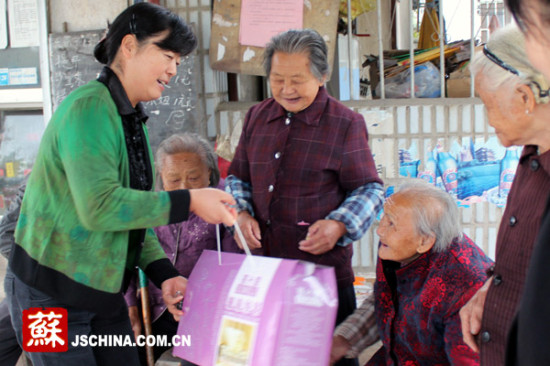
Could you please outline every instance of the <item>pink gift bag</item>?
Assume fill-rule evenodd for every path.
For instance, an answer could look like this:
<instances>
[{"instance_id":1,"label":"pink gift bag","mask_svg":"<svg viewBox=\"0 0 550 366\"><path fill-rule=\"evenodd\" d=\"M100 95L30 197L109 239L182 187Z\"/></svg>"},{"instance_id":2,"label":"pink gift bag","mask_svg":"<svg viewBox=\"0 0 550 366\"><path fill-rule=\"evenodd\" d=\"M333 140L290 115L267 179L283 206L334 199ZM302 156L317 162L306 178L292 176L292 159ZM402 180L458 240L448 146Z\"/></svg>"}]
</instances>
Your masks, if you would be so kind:
<instances>
[{"instance_id":1,"label":"pink gift bag","mask_svg":"<svg viewBox=\"0 0 550 366\"><path fill-rule=\"evenodd\" d=\"M221 253L221 265L216 251L205 250L191 273L183 305L184 316L179 321L178 335L190 342L174 347L174 355L203 366L215 365L234 366L238 365L267 366L309 365L313 366L328 365L338 302L335 276L333 268L302 261L227 253Z\"/></svg>"}]
</instances>

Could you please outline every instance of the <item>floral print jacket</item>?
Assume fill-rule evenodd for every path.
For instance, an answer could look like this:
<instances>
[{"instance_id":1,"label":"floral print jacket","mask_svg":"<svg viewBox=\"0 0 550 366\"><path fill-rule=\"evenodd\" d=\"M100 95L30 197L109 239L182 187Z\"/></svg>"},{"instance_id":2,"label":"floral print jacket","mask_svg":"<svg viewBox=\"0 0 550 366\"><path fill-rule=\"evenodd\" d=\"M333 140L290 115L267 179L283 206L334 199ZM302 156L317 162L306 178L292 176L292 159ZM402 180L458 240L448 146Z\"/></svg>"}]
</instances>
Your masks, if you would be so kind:
<instances>
[{"instance_id":1,"label":"floral print jacket","mask_svg":"<svg viewBox=\"0 0 550 366\"><path fill-rule=\"evenodd\" d=\"M460 320L458 312L461 308L487 280L486 271L493 263L471 239L464 235L453 241L445 251L437 252L432 249L404 267L400 267L399 263L379 259L377 265L377 279L375 285L375 306L379 331L383 346L369 361L368 365L401 365L405 366L422 365L479 365L479 355L472 351L463 341Z\"/></svg>"}]
</instances>

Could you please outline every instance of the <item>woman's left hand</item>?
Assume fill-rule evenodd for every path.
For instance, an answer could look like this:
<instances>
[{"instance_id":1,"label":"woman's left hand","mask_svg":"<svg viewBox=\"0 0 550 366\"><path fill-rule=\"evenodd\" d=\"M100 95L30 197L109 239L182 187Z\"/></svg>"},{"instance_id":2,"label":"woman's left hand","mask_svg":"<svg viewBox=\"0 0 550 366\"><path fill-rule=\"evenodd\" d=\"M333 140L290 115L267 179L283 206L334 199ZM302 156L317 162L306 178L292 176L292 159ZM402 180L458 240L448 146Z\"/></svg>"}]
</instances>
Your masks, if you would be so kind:
<instances>
[{"instance_id":1,"label":"woman's left hand","mask_svg":"<svg viewBox=\"0 0 550 366\"><path fill-rule=\"evenodd\" d=\"M187 279L181 276L177 276L164 281L161 286L162 293L163 299L166 305L169 312L173 315L175 320L179 321L179 317L183 315L183 311L177 308L177 304L183 300L186 291L187 283Z\"/></svg>"},{"instance_id":2,"label":"woman's left hand","mask_svg":"<svg viewBox=\"0 0 550 366\"><path fill-rule=\"evenodd\" d=\"M306 239L299 242L299 249L310 253L316 255L324 254L334 248L335 245L339 238L344 235L347 231L346 227L342 222L334 220L319 220L309 227Z\"/></svg>"}]
</instances>

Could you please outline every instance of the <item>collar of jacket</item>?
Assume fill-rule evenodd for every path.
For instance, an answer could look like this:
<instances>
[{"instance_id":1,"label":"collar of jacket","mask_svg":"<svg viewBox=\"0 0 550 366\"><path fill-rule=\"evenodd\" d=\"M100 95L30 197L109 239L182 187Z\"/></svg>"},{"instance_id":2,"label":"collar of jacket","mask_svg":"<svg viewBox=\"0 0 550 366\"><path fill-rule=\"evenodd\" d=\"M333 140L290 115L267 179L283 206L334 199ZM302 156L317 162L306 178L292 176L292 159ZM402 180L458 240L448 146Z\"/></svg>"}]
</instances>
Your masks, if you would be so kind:
<instances>
[{"instance_id":1,"label":"collar of jacket","mask_svg":"<svg viewBox=\"0 0 550 366\"><path fill-rule=\"evenodd\" d=\"M305 109L297 113L287 112L280 104L273 100L274 102L274 111L271 118L266 123L270 123L283 118L289 117L293 119L293 121L300 121L310 126L319 126L321 118L325 110L329 97L325 87L321 86L319 89L316 97L312 104Z\"/></svg>"},{"instance_id":2,"label":"collar of jacket","mask_svg":"<svg viewBox=\"0 0 550 366\"><path fill-rule=\"evenodd\" d=\"M136 115L135 118L145 124L148 118L141 102L137 104L135 109L131 104L125 91L117 75L107 66L105 66L97 79L108 88L113 99L117 107L119 114L122 116Z\"/></svg>"}]
</instances>

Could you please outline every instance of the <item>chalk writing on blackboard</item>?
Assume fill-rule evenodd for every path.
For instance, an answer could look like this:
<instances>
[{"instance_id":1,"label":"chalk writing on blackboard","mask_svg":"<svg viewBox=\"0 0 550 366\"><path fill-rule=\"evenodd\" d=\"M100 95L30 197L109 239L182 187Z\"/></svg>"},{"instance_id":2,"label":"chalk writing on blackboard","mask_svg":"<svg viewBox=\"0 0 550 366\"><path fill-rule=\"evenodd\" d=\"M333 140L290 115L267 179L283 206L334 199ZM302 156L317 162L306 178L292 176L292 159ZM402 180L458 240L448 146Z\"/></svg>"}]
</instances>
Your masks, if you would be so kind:
<instances>
[{"instance_id":1,"label":"chalk writing on blackboard","mask_svg":"<svg viewBox=\"0 0 550 366\"><path fill-rule=\"evenodd\" d=\"M147 124L151 146L154 152L161 141L174 133L187 132L200 132L199 125L204 115L202 108L198 107L196 75L200 72L196 60L196 55L193 53L183 58L176 74L165 90L161 98L143 103L149 118ZM59 33L50 35L50 71L53 111L57 108L62 101L70 92L92 80L97 78L103 66L93 57L93 49L103 35L104 29L94 31Z\"/></svg>"},{"instance_id":2,"label":"chalk writing on blackboard","mask_svg":"<svg viewBox=\"0 0 550 366\"><path fill-rule=\"evenodd\" d=\"M79 87L96 78L101 70L103 65L96 61L93 55L93 50L95 46L101 38L104 31L87 31L89 32L59 33L50 35L50 66L52 101L54 111L58 107L61 102L70 92Z\"/></svg>"}]
</instances>

